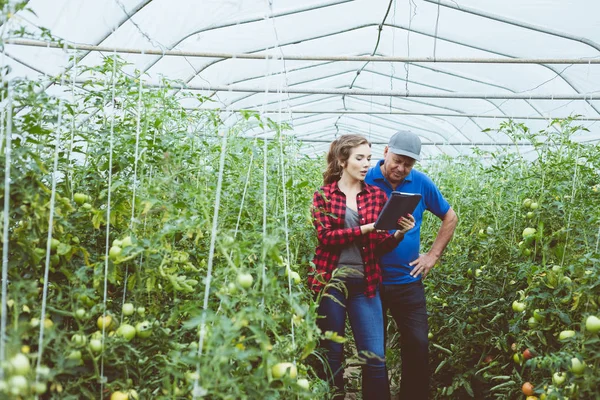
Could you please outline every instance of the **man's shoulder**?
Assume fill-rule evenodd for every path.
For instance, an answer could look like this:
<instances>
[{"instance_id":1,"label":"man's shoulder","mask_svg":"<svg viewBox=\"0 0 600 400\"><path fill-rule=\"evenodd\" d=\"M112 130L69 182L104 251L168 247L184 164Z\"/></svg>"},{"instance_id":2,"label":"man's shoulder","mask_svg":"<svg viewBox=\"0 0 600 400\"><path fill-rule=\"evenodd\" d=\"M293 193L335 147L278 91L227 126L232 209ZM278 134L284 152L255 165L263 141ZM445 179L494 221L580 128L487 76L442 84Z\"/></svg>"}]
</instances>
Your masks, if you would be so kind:
<instances>
[{"instance_id":1,"label":"man's shoulder","mask_svg":"<svg viewBox=\"0 0 600 400\"><path fill-rule=\"evenodd\" d=\"M412 178L413 182L421 183L425 185L430 185L435 187L436 185L432 179L425 173L421 171L414 169L410 172L413 174Z\"/></svg>"}]
</instances>

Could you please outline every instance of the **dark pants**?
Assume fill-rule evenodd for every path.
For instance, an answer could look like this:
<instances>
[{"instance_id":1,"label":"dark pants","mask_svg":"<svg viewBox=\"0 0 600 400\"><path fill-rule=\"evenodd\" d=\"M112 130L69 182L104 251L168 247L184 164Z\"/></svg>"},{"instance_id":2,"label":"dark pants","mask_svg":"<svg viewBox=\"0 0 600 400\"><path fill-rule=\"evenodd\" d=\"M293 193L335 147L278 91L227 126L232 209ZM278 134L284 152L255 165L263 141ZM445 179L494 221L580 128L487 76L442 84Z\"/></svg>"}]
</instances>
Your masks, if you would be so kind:
<instances>
[{"instance_id":1,"label":"dark pants","mask_svg":"<svg viewBox=\"0 0 600 400\"><path fill-rule=\"evenodd\" d=\"M429 387L428 325L424 287L422 281L412 283L395 285L382 285L381 293L384 311L389 310L395 322L400 333L400 345L402 366L400 388L400 400L427 400ZM385 325L387 328L387 312L384 312Z\"/></svg>"},{"instance_id":2,"label":"dark pants","mask_svg":"<svg viewBox=\"0 0 600 400\"><path fill-rule=\"evenodd\" d=\"M362 367L362 395L364 400L389 400L389 386L385 361L383 312L379 292L374 298L369 298L364 295L365 286L363 278L347 278L346 283L348 298L337 289L331 288L326 292L337 299L339 303L326 296L322 297L318 312L324 318L319 318L318 324L323 333L330 331L337 333L340 337L344 337L346 312L349 318L359 356L364 363ZM339 398L343 399L344 387L343 344L328 340L323 340L321 344L325 351L330 371L328 375L329 381L333 381Z\"/></svg>"}]
</instances>

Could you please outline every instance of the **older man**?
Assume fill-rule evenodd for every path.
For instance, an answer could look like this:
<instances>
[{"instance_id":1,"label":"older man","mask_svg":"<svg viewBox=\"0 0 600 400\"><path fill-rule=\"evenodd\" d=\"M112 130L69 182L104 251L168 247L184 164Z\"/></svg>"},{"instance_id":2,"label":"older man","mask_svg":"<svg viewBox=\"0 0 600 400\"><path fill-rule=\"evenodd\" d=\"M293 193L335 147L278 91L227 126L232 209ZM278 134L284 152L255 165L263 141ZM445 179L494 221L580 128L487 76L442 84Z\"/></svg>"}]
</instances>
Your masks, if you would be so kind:
<instances>
[{"instance_id":1,"label":"older man","mask_svg":"<svg viewBox=\"0 0 600 400\"><path fill-rule=\"evenodd\" d=\"M407 232L403 241L393 251L380 258L383 271L383 284L381 292L385 315L388 309L396 323L401 336L400 340L402 367L400 398L404 400L427 400L429 389L428 345L428 323L424 287L422 281L439 259L453 235L458 220L456 214L430 178L423 173L413 168L416 162L420 160L421 140L415 133L401 130L393 135L384 151L384 158L369 170L364 182L380 187L387 192L389 198L392 191L421 194L422 198L414 212L415 228ZM430 211L443 221L431 249L424 253L420 253L420 231L424 210Z\"/></svg>"}]
</instances>

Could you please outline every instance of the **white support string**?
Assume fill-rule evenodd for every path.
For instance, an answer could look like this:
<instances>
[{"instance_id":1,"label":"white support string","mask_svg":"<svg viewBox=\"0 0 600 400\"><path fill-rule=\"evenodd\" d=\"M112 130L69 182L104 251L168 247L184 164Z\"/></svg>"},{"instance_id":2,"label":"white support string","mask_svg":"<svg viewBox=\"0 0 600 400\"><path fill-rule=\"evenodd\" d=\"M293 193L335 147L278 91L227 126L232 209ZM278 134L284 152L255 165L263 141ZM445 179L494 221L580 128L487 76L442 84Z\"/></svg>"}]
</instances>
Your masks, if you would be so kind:
<instances>
[{"instance_id":1,"label":"white support string","mask_svg":"<svg viewBox=\"0 0 600 400\"><path fill-rule=\"evenodd\" d=\"M201 316L200 329L197 355L199 359L202 354L206 330L206 318L212 275L213 262L218 223L219 210L223 178L223 174L225 161L228 131L225 129L223 132L223 137L221 147L221 152L219 166L219 171L216 192L214 211L212 224L210 245L209 250L206 276L205 281L205 286L203 307L203 311ZM194 380L194 384L192 394L194 400L204 396L206 390L199 386L200 366L200 360L197 361L196 368L196 376Z\"/></svg>"},{"instance_id":2,"label":"white support string","mask_svg":"<svg viewBox=\"0 0 600 400\"><path fill-rule=\"evenodd\" d=\"M573 180L571 197L570 201L572 206L575 200L576 188L576 184L578 179L580 146L578 144L575 158ZM569 238L569 229L571 224L571 220L573 207L569 207L569 211L566 228L565 244L563 249L563 253L561 263L561 267L563 267L565 258L567 252L566 251Z\"/></svg>"},{"instance_id":3,"label":"white support string","mask_svg":"<svg viewBox=\"0 0 600 400\"><path fill-rule=\"evenodd\" d=\"M235 239L239 230L239 226L241 221L241 218L249 185L252 167L253 167L254 151L251 151L250 159L246 176L246 179L240 203L240 207L237 218L236 223L234 230L233 238ZM217 309L216 314L220 312L222 305L222 301L219 301L219 305ZM257 146L257 139L255 138L252 145ZM229 256L230 260L233 254L233 250L231 250ZM225 279L225 284L227 284L227 276Z\"/></svg>"},{"instance_id":4,"label":"white support string","mask_svg":"<svg viewBox=\"0 0 600 400\"><path fill-rule=\"evenodd\" d=\"M58 163L61 137L62 123L62 118L64 103L63 98L59 99L57 122L55 131L53 165L51 187L51 194L49 208L50 208L48 224L48 229L43 284L40 323L40 328L38 344L38 355L36 369L36 376L35 380L36 384L39 382L40 370L44 347L43 345L45 326L47 299L51 249L53 234L54 215L56 196L56 189L58 169ZM64 86L65 74L61 78L61 86Z\"/></svg>"},{"instance_id":5,"label":"white support string","mask_svg":"<svg viewBox=\"0 0 600 400\"><path fill-rule=\"evenodd\" d=\"M280 162L282 185L283 203L284 225L286 252L286 263L288 283L288 287L290 306L293 308L292 279L291 260L289 240L288 223L287 200L286 175L285 172L285 164L283 148L283 135L281 130L279 134L280 152ZM290 318L292 345L292 349L295 350L296 346L295 341L294 312L292 312ZM281 100L279 100L279 105L281 108Z\"/></svg>"},{"instance_id":6,"label":"white support string","mask_svg":"<svg viewBox=\"0 0 600 400\"><path fill-rule=\"evenodd\" d=\"M115 52L113 52L113 65L111 89L112 95L111 122L109 140L109 154L108 177L107 209L106 218L105 254L104 277L103 306L103 313L102 317L104 322L106 320L106 312L108 277L109 254L110 242L110 223L111 203L112 181L113 145L115 120L116 120L116 106L115 102L116 86L116 73L117 57ZM104 357L105 341L107 324L104 323L102 329L102 347L100 361L101 359L100 380L100 397L102 400L105 379L104 374Z\"/></svg>"},{"instance_id":7,"label":"white support string","mask_svg":"<svg viewBox=\"0 0 600 400\"><path fill-rule=\"evenodd\" d=\"M2 290L0 324L0 380L4 379L4 370L3 365L6 357L5 350L5 346L7 339L6 331L7 325L7 307L8 285L8 259L9 237L9 229L10 183L12 135L12 112L13 102L11 81L7 79L7 93L6 104L2 98L3 107L6 111L2 110L1 117L1 129L4 135L4 124L6 119L5 171L4 194L3 226L2 281ZM8 11L14 14L14 5L5 4L3 16L5 18L1 35L3 40L6 36L6 32L8 24ZM6 44L2 52L2 66L6 66ZM1 82L4 83L4 78Z\"/></svg>"},{"instance_id":8,"label":"white support string","mask_svg":"<svg viewBox=\"0 0 600 400\"><path fill-rule=\"evenodd\" d=\"M143 83L141 74L140 72L139 81L139 86L138 105L137 110L136 133L135 141L134 164L134 171L132 201L132 211L130 225L130 229L132 231L135 217L135 205L137 182L137 173L139 157L139 145L141 120L142 106L142 101Z\"/></svg>"},{"instance_id":9,"label":"white support string","mask_svg":"<svg viewBox=\"0 0 600 400\"><path fill-rule=\"evenodd\" d=\"M68 163L68 171L69 181L71 184L71 200L73 203L75 191L73 187L73 160L71 159L73 150L75 132L76 120L76 116L75 113L72 117L69 148L67 163ZM77 60L76 47L73 53L73 62L71 86L71 99L74 105L76 100L75 95L75 85L77 74Z\"/></svg>"},{"instance_id":10,"label":"white support string","mask_svg":"<svg viewBox=\"0 0 600 400\"><path fill-rule=\"evenodd\" d=\"M5 353L7 318L8 262L9 236L9 224L10 188L12 133L12 85L9 80L7 91L6 108L6 113L3 111L1 115L1 128L4 132L4 124L6 119L6 136L4 154L5 152L5 169L4 192L3 227L3 242L2 265L2 291L0 325L0 365L3 365L6 357ZM4 379L4 368L0 367L0 380Z\"/></svg>"},{"instance_id":11,"label":"white support string","mask_svg":"<svg viewBox=\"0 0 600 400\"><path fill-rule=\"evenodd\" d=\"M266 135L264 135L263 150L263 220L262 231L263 247L261 265L261 290L262 296L260 306L261 304L261 309L264 309L265 298L264 297L266 281L266 256L267 234L267 184L268 150L268 139ZM269 92L269 88L271 73L271 64L269 61L269 56L266 57L267 73L266 85L264 95L264 100L261 108L264 110ZM260 117L262 121L263 116L263 112L261 110ZM261 320L261 327L264 327L264 320Z\"/></svg>"},{"instance_id":12,"label":"white support string","mask_svg":"<svg viewBox=\"0 0 600 400\"><path fill-rule=\"evenodd\" d=\"M130 235L133 231L135 220L135 210L136 190L138 185L137 178L137 174L139 159L139 146L142 106L142 98L143 86L141 72L139 78L139 89L137 111L136 131L134 157L134 173L133 180L132 199L131 204L132 212L129 227ZM124 281L123 286L122 306L125 304L127 292L128 274L128 268L129 264L127 263L125 267ZM143 253L140 256L140 266L143 260ZM122 324L124 316L122 312L120 319Z\"/></svg>"}]
</instances>

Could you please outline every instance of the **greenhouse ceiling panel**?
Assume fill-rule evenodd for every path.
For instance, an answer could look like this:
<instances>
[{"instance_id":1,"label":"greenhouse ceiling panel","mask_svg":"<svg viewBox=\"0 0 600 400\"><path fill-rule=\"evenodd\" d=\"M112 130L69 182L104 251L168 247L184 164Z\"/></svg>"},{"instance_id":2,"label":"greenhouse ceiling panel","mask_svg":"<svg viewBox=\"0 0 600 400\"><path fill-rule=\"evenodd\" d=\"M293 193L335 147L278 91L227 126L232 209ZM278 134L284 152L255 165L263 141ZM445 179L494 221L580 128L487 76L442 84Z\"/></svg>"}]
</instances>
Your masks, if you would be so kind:
<instances>
[{"instance_id":1,"label":"greenhouse ceiling panel","mask_svg":"<svg viewBox=\"0 0 600 400\"><path fill-rule=\"evenodd\" d=\"M451 1L445 0L212 1L184 0L34 0L7 4L4 15L2 63L11 78L43 79L46 90L61 83L62 74L100 65L106 57L122 57L126 72L141 79L142 86L157 87L169 79L175 93L183 89L204 97L182 100L186 108L218 110L228 122L240 120L240 110L253 110L276 121L290 124L287 133L305 142L302 150L311 156L323 153L332 139L343 133L365 134L374 142L374 151L379 155L388 138L397 130L408 129L420 134L428 156L472 154L474 147L510 146L510 139L495 129L510 118L535 129L546 129L553 119L574 116L585 129L576 140L596 143L600 138L600 31L600 3L596 1L563 2L536 0ZM243 134L252 137L273 137L274 132L250 129ZM76 80L62 83L84 89L85 73Z\"/></svg>"}]
</instances>

